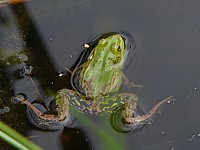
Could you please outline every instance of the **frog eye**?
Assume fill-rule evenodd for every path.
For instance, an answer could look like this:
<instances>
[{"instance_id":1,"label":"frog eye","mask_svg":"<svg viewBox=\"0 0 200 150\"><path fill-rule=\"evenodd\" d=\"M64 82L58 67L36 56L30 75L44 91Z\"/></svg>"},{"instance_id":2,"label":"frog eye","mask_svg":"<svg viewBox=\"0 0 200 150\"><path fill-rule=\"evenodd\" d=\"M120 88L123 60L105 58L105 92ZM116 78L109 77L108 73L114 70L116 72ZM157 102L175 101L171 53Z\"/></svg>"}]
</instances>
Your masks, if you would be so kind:
<instances>
[{"instance_id":1,"label":"frog eye","mask_svg":"<svg viewBox=\"0 0 200 150\"><path fill-rule=\"evenodd\" d=\"M114 44L112 47L112 49L116 51L116 49L119 53L121 50L120 45L118 44Z\"/></svg>"},{"instance_id":2,"label":"frog eye","mask_svg":"<svg viewBox=\"0 0 200 150\"><path fill-rule=\"evenodd\" d=\"M117 51L120 52L121 50L120 45L117 46Z\"/></svg>"}]
</instances>

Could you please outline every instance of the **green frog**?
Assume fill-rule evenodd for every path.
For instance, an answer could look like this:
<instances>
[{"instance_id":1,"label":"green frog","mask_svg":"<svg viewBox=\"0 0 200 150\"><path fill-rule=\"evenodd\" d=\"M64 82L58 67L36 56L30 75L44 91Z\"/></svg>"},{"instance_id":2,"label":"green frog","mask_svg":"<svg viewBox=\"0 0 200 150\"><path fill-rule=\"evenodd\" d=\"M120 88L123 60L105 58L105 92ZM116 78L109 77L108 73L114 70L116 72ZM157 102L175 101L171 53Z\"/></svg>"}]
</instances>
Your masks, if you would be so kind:
<instances>
[{"instance_id":1,"label":"green frog","mask_svg":"<svg viewBox=\"0 0 200 150\"><path fill-rule=\"evenodd\" d=\"M55 100L53 102L53 107L57 109L55 113L48 113L45 108L41 105L36 103L32 104L26 100L23 96L16 97L24 104L28 106L27 112L29 120L36 126L43 129L52 130L57 130L65 126L70 126L73 122L73 118L70 112L71 107L77 110L86 114L91 114L114 113L120 108L120 115L118 115L123 125L128 125L131 130L142 124L146 124L150 119L157 111L158 108L167 101L173 97L168 97L156 105L146 114L141 114L137 112L138 95L131 93L118 93L123 81L129 87L141 87L131 82L130 82L122 71L126 61L133 47L132 39L128 36L124 34L115 33L111 33L100 37L94 42L87 46L83 53L77 66L71 73L71 81L73 89L62 89L57 92Z\"/></svg>"}]
</instances>

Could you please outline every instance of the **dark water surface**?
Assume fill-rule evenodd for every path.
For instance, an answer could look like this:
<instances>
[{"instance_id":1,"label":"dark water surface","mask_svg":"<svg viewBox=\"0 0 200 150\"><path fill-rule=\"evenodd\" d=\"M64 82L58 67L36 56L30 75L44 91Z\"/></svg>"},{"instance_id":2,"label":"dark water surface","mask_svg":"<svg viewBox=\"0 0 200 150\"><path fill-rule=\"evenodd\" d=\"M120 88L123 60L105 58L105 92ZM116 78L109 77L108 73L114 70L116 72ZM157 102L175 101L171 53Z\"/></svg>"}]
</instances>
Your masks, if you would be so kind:
<instances>
[{"instance_id":1,"label":"dark water surface","mask_svg":"<svg viewBox=\"0 0 200 150\"><path fill-rule=\"evenodd\" d=\"M154 0L134 0L130 1L110 0L57 0L45 0L41 1L37 0L30 0L28 3L12 6L0 7L0 57L1 61L0 70L0 109L6 106L10 107L11 111L0 115L0 119L45 149L87 149L96 150L107 149L115 145L120 149L133 150L186 150L190 149L194 150L198 150L200 146L200 70L198 64L200 64L200 1L194 0L162 0L158 1ZM99 127L94 127L102 130L108 134L109 138L102 137L85 125L78 121L75 122L71 129L67 128L63 130L52 132L38 130L29 123L25 115L25 106L11 103L9 98L18 93L25 93L31 102L42 98L37 94L36 85L41 93L50 88L53 92L65 87L70 88L68 75L59 78L59 74L66 71L64 67L71 68L77 60L83 48L83 44L90 41L93 37L111 31L124 32L128 32L134 37L135 41L137 54L125 72L129 79L145 87L137 88L129 89L129 92L136 93L139 97L139 104L142 110L146 112L152 108L155 104L164 98L171 95L175 96L176 101L163 107L161 115L156 115L153 124L145 127L140 131L136 133L124 134L116 132L111 126L109 120L109 116L102 117L96 116L87 116L91 121ZM17 74L16 70L22 68L23 64L16 59L18 52L20 52L28 56L28 64L34 67L32 78L27 76L22 79L17 78ZM12 149L0 140L0 150ZM114 140L109 143L108 138ZM42 97L46 100L45 93ZM30 80L34 80L35 86Z\"/></svg>"}]
</instances>

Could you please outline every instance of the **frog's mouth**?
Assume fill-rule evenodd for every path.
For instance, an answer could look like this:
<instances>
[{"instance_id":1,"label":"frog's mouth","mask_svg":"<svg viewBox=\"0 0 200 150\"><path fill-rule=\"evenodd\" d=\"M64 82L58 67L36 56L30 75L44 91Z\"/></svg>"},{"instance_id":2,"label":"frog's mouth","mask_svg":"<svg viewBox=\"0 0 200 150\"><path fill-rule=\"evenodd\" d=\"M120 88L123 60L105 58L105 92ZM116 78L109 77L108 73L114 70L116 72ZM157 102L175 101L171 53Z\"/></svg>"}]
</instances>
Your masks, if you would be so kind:
<instances>
[{"instance_id":1,"label":"frog's mouth","mask_svg":"<svg viewBox=\"0 0 200 150\"><path fill-rule=\"evenodd\" d=\"M100 39L106 38L112 35L116 34L120 34L124 41L125 49L124 59L127 61L123 61L123 60L121 61L126 63L122 64L125 66L123 67L127 67L130 63L132 59L132 57L131 55L133 54L133 50L135 47L134 41L132 36L128 33L122 32L124 33L114 32L110 32L105 34L97 36L98 37L93 38L92 42L88 43L89 47L84 49L84 50L81 55L79 61L76 66L71 76L71 84L73 89L78 92L84 95L85 95L85 93L81 86L79 82L80 80L80 76L79 78L81 68L80 67L83 63L87 61L88 58L94 47L96 47ZM130 58L131 58L131 59L127 59Z\"/></svg>"}]
</instances>

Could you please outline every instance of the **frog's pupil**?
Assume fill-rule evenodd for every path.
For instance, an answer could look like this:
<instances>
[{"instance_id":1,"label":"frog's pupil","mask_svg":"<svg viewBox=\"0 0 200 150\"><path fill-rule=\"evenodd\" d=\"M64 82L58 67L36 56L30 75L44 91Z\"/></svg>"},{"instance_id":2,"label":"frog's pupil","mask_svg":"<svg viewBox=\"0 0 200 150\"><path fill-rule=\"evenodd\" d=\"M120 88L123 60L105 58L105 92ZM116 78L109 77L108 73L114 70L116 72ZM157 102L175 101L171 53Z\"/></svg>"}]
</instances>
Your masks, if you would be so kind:
<instances>
[{"instance_id":1,"label":"frog's pupil","mask_svg":"<svg viewBox=\"0 0 200 150\"><path fill-rule=\"evenodd\" d=\"M120 52L120 50L121 50L119 45L118 44L117 51Z\"/></svg>"}]
</instances>

